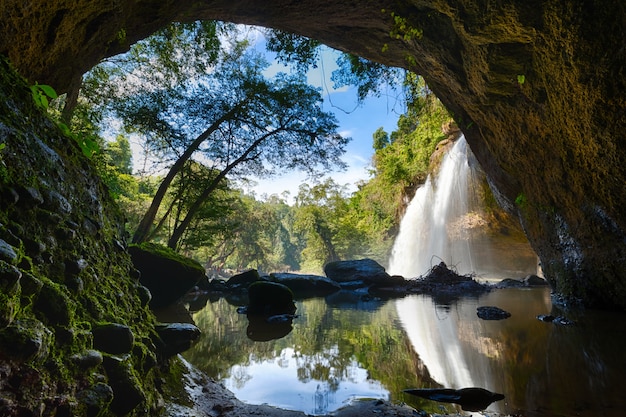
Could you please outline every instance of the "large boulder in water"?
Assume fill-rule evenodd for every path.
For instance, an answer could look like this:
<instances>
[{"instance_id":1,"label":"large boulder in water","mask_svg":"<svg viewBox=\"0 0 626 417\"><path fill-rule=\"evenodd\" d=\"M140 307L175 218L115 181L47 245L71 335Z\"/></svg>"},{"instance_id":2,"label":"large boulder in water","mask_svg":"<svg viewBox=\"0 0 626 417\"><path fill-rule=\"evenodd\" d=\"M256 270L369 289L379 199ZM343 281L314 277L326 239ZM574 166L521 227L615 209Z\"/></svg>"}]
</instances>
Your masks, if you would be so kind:
<instances>
[{"instance_id":1,"label":"large boulder in water","mask_svg":"<svg viewBox=\"0 0 626 417\"><path fill-rule=\"evenodd\" d=\"M152 296L150 303L150 308L158 308L174 303L193 288L199 281L205 277L205 270L199 263L192 259L184 257L170 249L153 243L144 243L140 245L131 245L128 249L135 267L141 274L140 280L141 284L149 289Z\"/></svg>"},{"instance_id":2,"label":"large boulder in water","mask_svg":"<svg viewBox=\"0 0 626 417\"><path fill-rule=\"evenodd\" d=\"M271 281L280 283L290 288L297 298L306 298L320 296L324 296L339 291L341 288L338 283L324 276L287 273L273 273L269 275Z\"/></svg>"},{"instance_id":3,"label":"large boulder in water","mask_svg":"<svg viewBox=\"0 0 626 417\"><path fill-rule=\"evenodd\" d=\"M226 282L226 286L230 289L239 289L246 288L255 282L256 282L262 279L256 269L252 269L236 274L229 278Z\"/></svg>"},{"instance_id":4,"label":"large boulder in water","mask_svg":"<svg viewBox=\"0 0 626 417\"><path fill-rule=\"evenodd\" d=\"M284 314L292 314L297 310L293 300L293 293L286 285L273 282L259 281L252 284L248 289L248 293L249 303L246 311L248 315L265 315L270 316Z\"/></svg>"},{"instance_id":5,"label":"large boulder in water","mask_svg":"<svg viewBox=\"0 0 626 417\"><path fill-rule=\"evenodd\" d=\"M324 272L328 278L339 283L347 283L355 281L363 281L367 283L371 283L376 284L389 281L390 276L385 270L385 268L375 261L367 258L366 259L356 260L336 261L328 263L324 268Z\"/></svg>"}]
</instances>

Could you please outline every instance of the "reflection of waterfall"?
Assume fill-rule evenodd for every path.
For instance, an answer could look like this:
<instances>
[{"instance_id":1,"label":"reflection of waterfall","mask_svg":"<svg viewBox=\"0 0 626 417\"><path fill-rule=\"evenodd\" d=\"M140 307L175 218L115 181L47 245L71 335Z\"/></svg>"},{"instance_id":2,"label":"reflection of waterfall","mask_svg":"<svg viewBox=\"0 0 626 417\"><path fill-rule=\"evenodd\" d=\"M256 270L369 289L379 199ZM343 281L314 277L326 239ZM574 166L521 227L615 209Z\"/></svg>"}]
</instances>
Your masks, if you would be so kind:
<instances>
[{"instance_id":1,"label":"reflection of waterfall","mask_svg":"<svg viewBox=\"0 0 626 417\"><path fill-rule=\"evenodd\" d=\"M474 195L472 187L474 183L474 170L468 162L468 156L471 152L468 148L465 138L461 136L443 159L437 178L428 177L425 184L418 189L406 212L400 226L400 232L396 239L390 260L389 273L409 277L414 277L427 273L433 265L437 264L442 260L451 266L455 266L459 273L471 273L475 271L468 238L465 234L463 224L469 220L468 214L472 208L471 201Z\"/></svg>"}]
</instances>

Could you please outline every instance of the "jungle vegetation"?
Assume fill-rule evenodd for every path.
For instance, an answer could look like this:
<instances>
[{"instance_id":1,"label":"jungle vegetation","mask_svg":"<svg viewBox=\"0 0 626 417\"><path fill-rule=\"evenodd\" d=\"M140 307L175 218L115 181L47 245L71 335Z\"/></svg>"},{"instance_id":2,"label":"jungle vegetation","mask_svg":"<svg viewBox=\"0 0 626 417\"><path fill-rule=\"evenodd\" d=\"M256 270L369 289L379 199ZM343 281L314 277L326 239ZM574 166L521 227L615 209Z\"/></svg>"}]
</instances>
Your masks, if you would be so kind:
<instances>
[{"instance_id":1,"label":"jungle vegetation","mask_svg":"<svg viewBox=\"0 0 626 417\"><path fill-rule=\"evenodd\" d=\"M128 231L134 242L152 241L166 245L203 263L210 270L306 271L320 273L324 264L332 260L370 257L385 265L404 209L416 188L425 180L436 144L446 137L440 128L452 118L420 77L405 71L387 67L347 54L341 55L332 77L336 87L347 85L358 87L358 100L379 92L381 84L391 85L407 104L394 132L386 132L381 128L372 133L371 178L352 193L325 175L342 167L341 156L349 139L339 135L335 115L321 110L322 94L301 76L303 69L317 65L320 43L282 32L265 30L266 46L289 71L269 76L264 72L270 63L251 46L250 29L218 22L175 23L133 46L127 54L107 59L84 76L82 86L74 101L64 95L49 108L74 131L89 138L98 145L92 159L126 216ZM311 180L301 186L292 203L286 195L255 196L244 193L242 184L289 170L305 170ZM132 160L131 141L144 149L142 165Z\"/></svg>"}]
</instances>

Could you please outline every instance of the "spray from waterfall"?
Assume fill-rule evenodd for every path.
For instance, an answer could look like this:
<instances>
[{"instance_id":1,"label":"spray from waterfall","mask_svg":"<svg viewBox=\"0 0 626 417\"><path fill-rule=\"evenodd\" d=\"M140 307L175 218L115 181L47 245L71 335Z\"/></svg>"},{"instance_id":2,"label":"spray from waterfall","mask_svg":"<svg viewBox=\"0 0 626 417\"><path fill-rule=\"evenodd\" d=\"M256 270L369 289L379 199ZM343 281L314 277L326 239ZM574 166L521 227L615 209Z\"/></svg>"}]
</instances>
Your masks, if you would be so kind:
<instances>
[{"instance_id":1,"label":"spray from waterfall","mask_svg":"<svg viewBox=\"0 0 626 417\"><path fill-rule=\"evenodd\" d=\"M409 205L400 225L400 229L393 248L388 270L391 274L400 275L409 278L425 275L433 266L443 261L450 267L455 267L459 274L476 273L470 238L466 226L471 219L471 210L475 208L478 198L475 188L477 171L470 162L471 153L462 135L444 157L438 173L435 178L430 174L424 185L419 188Z\"/></svg>"}]
</instances>

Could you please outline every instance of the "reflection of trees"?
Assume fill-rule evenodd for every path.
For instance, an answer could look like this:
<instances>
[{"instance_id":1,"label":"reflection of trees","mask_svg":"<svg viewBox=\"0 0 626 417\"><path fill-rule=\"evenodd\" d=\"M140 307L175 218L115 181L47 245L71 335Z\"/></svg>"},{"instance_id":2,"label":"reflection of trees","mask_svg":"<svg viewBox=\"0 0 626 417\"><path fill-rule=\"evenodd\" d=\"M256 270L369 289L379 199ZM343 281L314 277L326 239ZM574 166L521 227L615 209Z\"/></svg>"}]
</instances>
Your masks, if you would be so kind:
<instances>
[{"instance_id":1,"label":"reflection of trees","mask_svg":"<svg viewBox=\"0 0 626 417\"><path fill-rule=\"evenodd\" d=\"M293 331L284 338L267 342L254 342L246 337L247 320L245 316L237 314L234 307L223 300L208 305L194 315L195 322L202 331L202 335L193 348L184 353L185 358L212 377L220 379L229 377L229 371L238 382L246 383L248 375L233 373L246 372L240 367L232 367L237 364L244 366L253 361L275 360L283 368L293 359L297 369L297 377L301 382L320 381L318 392L326 396L338 390L341 381L354 379L354 371L359 367L369 370L369 378L381 382L392 394L395 399L401 399L401 390L410 387L422 386L422 379L427 379L422 365L403 331L396 325L397 315L393 302L385 304L375 311L329 309L324 299L318 298L299 302ZM285 357L286 352L293 353L292 359Z\"/></svg>"}]
</instances>

